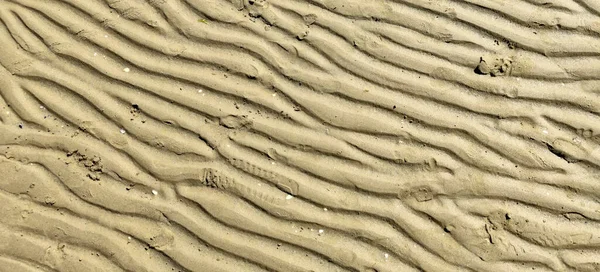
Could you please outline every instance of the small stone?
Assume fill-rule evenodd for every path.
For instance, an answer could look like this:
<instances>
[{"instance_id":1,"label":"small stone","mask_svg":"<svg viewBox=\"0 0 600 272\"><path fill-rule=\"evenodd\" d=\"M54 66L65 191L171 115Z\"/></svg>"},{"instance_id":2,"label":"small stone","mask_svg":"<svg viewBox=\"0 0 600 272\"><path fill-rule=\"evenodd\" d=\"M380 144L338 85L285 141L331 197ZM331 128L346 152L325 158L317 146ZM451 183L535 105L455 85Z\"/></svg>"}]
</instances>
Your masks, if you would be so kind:
<instances>
[{"instance_id":1,"label":"small stone","mask_svg":"<svg viewBox=\"0 0 600 272\"><path fill-rule=\"evenodd\" d=\"M482 59L484 58L480 58L480 61L478 65L475 70L476 73L478 74L485 75L490 74L491 70L488 66L485 60Z\"/></svg>"},{"instance_id":2,"label":"small stone","mask_svg":"<svg viewBox=\"0 0 600 272\"><path fill-rule=\"evenodd\" d=\"M89 178L94 181L98 181L100 179L96 174L92 173L88 173L87 176Z\"/></svg>"}]
</instances>

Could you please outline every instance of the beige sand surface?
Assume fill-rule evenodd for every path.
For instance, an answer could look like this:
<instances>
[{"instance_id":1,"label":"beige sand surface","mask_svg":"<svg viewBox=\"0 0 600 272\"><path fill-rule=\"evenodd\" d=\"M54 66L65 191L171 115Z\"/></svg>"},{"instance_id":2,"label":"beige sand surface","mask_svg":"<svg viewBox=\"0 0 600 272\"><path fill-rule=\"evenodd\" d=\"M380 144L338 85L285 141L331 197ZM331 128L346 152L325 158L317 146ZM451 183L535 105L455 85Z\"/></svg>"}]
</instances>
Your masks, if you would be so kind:
<instances>
[{"instance_id":1,"label":"beige sand surface","mask_svg":"<svg viewBox=\"0 0 600 272\"><path fill-rule=\"evenodd\" d=\"M600 0L0 0L0 271L532 271L600 271Z\"/></svg>"}]
</instances>

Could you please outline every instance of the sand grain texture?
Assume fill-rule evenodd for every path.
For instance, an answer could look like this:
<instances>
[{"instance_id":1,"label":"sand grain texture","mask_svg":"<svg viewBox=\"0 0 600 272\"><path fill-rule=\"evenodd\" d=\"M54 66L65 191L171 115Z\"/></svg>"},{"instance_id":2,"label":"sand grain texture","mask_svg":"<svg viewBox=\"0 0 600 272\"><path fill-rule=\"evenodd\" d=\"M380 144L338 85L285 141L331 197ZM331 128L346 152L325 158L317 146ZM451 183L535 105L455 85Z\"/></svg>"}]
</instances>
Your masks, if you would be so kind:
<instances>
[{"instance_id":1,"label":"sand grain texture","mask_svg":"<svg viewBox=\"0 0 600 272\"><path fill-rule=\"evenodd\" d=\"M594 0L377 0L0 0L0 271L508 271L600 271L600 3Z\"/></svg>"}]
</instances>

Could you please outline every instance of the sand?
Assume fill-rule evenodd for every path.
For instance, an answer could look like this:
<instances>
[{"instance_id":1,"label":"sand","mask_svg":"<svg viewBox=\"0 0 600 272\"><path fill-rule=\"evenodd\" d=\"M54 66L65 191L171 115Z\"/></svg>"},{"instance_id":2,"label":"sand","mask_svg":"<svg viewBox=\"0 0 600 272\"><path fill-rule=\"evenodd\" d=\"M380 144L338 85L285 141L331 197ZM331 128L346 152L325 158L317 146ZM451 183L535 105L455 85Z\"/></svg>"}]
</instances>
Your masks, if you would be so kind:
<instances>
[{"instance_id":1,"label":"sand","mask_svg":"<svg viewBox=\"0 0 600 272\"><path fill-rule=\"evenodd\" d=\"M600 271L600 1L593 0L75 0L0 0L0 271L564 271Z\"/></svg>"}]
</instances>

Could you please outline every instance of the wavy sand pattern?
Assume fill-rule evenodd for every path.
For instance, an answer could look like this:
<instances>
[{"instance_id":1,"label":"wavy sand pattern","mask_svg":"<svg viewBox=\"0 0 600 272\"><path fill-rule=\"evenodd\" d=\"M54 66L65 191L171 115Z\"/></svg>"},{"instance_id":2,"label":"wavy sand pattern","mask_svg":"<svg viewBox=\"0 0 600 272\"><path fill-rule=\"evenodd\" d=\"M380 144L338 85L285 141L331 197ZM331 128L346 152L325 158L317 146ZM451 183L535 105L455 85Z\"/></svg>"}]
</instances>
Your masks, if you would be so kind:
<instances>
[{"instance_id":1,"label":"wavy sand pattern","mask_svg":"<svg viewBox=\"0 0 600 272\"><path fill-rule=\"evenodd\" d=\"M564 271L600 271L600 2L593 0L269 0L0 0L0 271Z\"/></svg>"}]
</instances>

